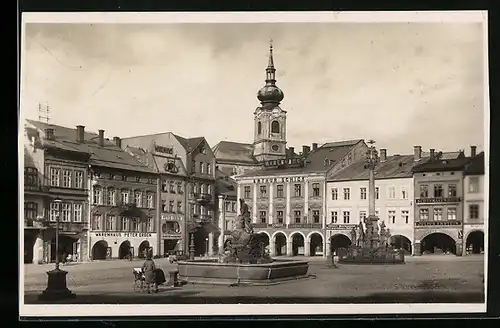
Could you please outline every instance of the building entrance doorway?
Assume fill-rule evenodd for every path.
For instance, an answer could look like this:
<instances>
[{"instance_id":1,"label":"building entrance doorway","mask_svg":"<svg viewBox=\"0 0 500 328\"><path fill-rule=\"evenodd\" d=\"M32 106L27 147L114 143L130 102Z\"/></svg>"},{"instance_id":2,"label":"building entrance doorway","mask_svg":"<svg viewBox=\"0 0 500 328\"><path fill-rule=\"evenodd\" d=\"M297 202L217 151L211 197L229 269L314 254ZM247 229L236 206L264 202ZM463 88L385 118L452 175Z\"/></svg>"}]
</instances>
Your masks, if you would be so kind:
<instances>
[{"instance_id":1,"label":"building entrance doorway","mask_svg":"<svg viewBox=\"0 0 500 328\"><path fill-rule=\"evenodd\" d=\"M468 236L466 242L466 246L469 253L474 254L479 254L484 251L484 233L481 231L472 231Z\"/></svg>"},{"instance_id":2,"label":"building entrance doorway","mask_svg":"<svg viewBox=\"0 0 500 328\"><path fill-rule=\"evenodd\" d=\"M75 236L63 235L59 235L58 239L59 241L59 254L56 254L56 247L55 236L51 241L51 262L55 262L57 257L59 258L59 262L65 262L69 254L73 259L76 258L78 245L78 238Z\"/></svg>"},{"instance_id":3,"label":"building entrance doorway","mask_svg":"<svg viewBox=\"0 0 500 328\"><path fill-rule=\"evenodd\" d=\"M310 256L322 256L323 254L323 240L322 236L318 233L313 233L310 237Z\"/></svg>"},{"instance_id":4,"label":"building entrance doorway","mask_svg":"<svg viewBox=\"0 0 500 328\"><path fill-rule=\"evenodd\" d=\"M346 236L342 234L336 234L331 237L330 242L330 248L331 254L338 254L339 249L344 248L348 248L351 244L351 240Z\"/></svg>"},{"instance_id":5,"label":"building entrance doorway","mask_svg":"<svg viewBox=\"0 0 500 328\"><path fill-rule=\"evenodd\" d=\"M292 240L292 256L303 255L304 255L304 238L301 233L297 233L293 235Z\"/></svg>"},{"instance_id":6,"label":"building entrance doorway","mask_svg":"<svg viewBox=\"0 0 500 328\"><path fill-rule=\"evenodd\" d=\"M286 236L282 233L278 233L274 236L275 240L275 248L276 256L279 256L286 255Z\"/></svg>"},{"instance_id":7,"label":"building entrance doorway","mask_svg":"<svg viewBox=\"0 0 500 328\"><path fill-rule=\"evenodd\" d=\"M412 247L411 242L407 237L400 235L395 235L390 237L390 244L396 249L403 249L407 255L412 253Z\"/></svg>"},{"instance_id":8,"label":"building entrance doorway","mask_svg":"<svg viewBox=\"0 0 500 328\"><path fill-rule=\"evenodd\" d=\"M96 242L92 248L92 259L95 260L105 260L107 257L108 244L106 241L102 240L97 242Z\"/></svg>"},{"instance_id":9,"label":"building entrance doorway","mask_svg":"<svg viewBox=\"0 0 500 328\"><path fill-rule=\"evenodd\" d=\"M427 236L423 239L421 243L422 247L422 254L456 254L456 244L453 238L443 233L432 233Z\"/></svg>"},{"instance_id":10,"label":"building entrance doorway","mask_svg":"<svg viewBox=\"0 0 500 328\"><path fill-rule=\"evenodd\" d=\"M131 252L131 245L129 241L128 240L123 242L122 242L119 248L119 259L124 259L134 255Z\"/></svg>"},{"instance_id":11,"label":"building entrance doorway","mask_svg":"<svg viewBox=\"0 0 500 328\"><path fill-rule=\"evenodd\" d=\"M164 256L172 255L176 253L177 251L181 250L180 245L180 240L178 239L167 239L163 240L164 244L163 245L163 252Z\"/></svg>"}]
</instances>

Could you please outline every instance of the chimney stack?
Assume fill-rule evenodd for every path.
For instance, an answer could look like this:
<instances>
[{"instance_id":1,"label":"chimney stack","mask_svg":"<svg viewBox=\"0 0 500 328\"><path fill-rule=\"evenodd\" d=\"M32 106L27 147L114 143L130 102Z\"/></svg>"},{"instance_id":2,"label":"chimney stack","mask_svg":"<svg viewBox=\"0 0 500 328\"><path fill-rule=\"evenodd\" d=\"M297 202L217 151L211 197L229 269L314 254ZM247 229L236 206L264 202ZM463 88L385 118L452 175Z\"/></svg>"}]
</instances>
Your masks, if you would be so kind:
<instances>
[{"instance_id":1,"label":"chimney stack","mask_svg":"<svg viewBox=\"0 0 500 328\"><path fill-rule=\"evenodd\" d=\"M471 149L471 157L475 157L476 156L476 152L477 148L476 146L472 146L470 147Z\"/></svg>"},{"instance_id":2,"label":"chimney stack","mask_svg":"<svg viewBox=\"0 0 500 328\"><path fill-rule=\"evenodd\" d=\"M318 144L316 143L312 143L312 149L313 151L317 150L318 146Z\"/></svg>"},{"instance_id":3,"label":"chimney stack","mask_svg":"<svg viewBox=\"0 0 500 328\"><path fill-rule=\"evenodd\" d=\"M54 138L54 129L52 128L46 128L45 131L45 136L47 140L53 140Z\"/></svg>"},{"instance_id":4,"label":"chimney stack","mask_svg":"<svg viewBox=\"0 0 500 328\"><path fill-rule=\"evenodd\" d=\"M304 158L306 158L308 155L310 151L310 147L305 145L303 145L303 149L302 153Z\"/></svg>"},{"instance_id":5,"label":"chimney stack","mask_svg":"<svg viewBox=\"0 0 500 328\"><path fill-rule=\"evenodd\" d=\"M387 149L381 148L380 149L380 162L385 162L387 159Z\"/></svg>"},{"instance_id":6,"label":"chimney stack","mask_svg":"<svg viewBox=\"0 0 500 328\"><path fill-rule=\"evenodd\" d=\"M84 143L85 140L84 136L84 132L85 126L79 125L75 128L77 128L77 134L76 139L77 137L77 142L82 143Z\"/></svg>"},{"instance_id":7,"label":"chimney stack","mask_svg":"<svg viewBox=\"0 0 500 328\"><path fill-rule=\"evenodd\" d=\"M422 148L421 146L414 146L414 161L419 161L421 160Z\"/></svg>"},{"instance_id":8,"label":"chimney stack","mask_svg":"<svg viewBox=\"0 0 500 328\"><path fill-rule=\"evenodd\" d=\"M293 158L294 156L294 147L289 147L289 157Z\"/></svg>"},{"instance_id":9,"label":"chimney stack","mask_svg":"<svg viewBox=\"0 0 500 328\"><path fill-rule=\"evenodd\" d=\"M435 158L435 149L430 149L430 159L432 162Z\"/></svg>"},{"instance_id":10,"label":"chimney stack","mask_svg":"<svg viewBox=\"0 0 500 328\"><path fill-rule=\"evenodd\" d=\"M104 145L104 130L98 130L99 134L99 136L98 143L100 147L103 147Z\"/></svg>"},{"instance_id":11,"label":"chimney stack","mask_svg":"<svg viewBox=\"0 0 500 328\"><path fill-rule=\"evenodd\" d=\"M114 137L113 140L115 144L118 148L121 148L121 138L119 137Z\"/></svg>"}]
</instances>

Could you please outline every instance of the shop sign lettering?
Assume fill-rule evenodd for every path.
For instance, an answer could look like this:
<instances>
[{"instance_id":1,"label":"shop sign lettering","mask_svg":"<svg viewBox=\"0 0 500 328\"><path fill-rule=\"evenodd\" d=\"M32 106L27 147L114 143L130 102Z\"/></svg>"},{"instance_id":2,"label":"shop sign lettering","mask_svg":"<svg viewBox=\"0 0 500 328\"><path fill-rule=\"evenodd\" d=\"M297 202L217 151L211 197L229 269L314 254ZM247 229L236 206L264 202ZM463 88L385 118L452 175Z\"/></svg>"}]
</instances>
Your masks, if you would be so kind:
<instances>
[{"instance_id":1,"label":"shop sign lettering","mask_svg":"<svg viewBox=\"0 0 500 328\"><path fill-rule=\"evenodd\" d=\"M119 232L101 232L97 233L93 233L93 236L98 237L112 237L123 238L121 237L130 238L134 238L138 237L143 238L148 238L152 237L152 233L139 233L127 232L123 233Z\"/></svg>"}]
</instances>

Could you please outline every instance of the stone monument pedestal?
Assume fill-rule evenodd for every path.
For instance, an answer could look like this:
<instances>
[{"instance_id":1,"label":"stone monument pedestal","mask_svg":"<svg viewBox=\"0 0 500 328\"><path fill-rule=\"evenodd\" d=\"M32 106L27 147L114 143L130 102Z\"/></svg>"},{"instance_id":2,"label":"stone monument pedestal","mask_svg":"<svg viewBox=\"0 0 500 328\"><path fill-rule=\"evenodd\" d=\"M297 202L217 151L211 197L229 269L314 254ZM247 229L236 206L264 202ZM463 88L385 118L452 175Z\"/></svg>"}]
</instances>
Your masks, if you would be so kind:
<instances>
[{"instance_id":1,"label":"stone monument pedestal","mask_svg":"<svg viewBox=\"0 0 500 328\"><path fill-rule=\"evenodd\" d=\"M40 300L58 300L65 299L74 298L76 295L70 291L67 287L66 276L68 272L57 268L57 269L47 272L48 278L48 282L47 287L40 296Z\"/></svg>"}]
</instances>

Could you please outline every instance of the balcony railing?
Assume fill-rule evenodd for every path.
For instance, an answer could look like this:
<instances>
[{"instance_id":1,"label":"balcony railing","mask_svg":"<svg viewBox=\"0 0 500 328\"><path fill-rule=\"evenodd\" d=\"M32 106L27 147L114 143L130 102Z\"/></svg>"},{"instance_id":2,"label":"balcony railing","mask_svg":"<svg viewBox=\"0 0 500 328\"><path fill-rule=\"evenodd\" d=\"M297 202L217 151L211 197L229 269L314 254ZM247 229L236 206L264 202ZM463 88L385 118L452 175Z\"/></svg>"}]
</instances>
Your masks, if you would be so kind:
<instances>
[{"instance_id":1,"label":"balcony railing","mask_svg":"<svg viewBox=\"0 0 500 328\"><path fill-rule=\"evenodd\" d=\"M27 192L47 192L49 191L49 187L44 185L38 184L29 184L25 183L24 186L24 191Z\"/></svg>"},{"instance_id":2,"label":"balcony railing","mask_svg":"<svg viewBox=\"0 0 500 328\"><path fill-rule=\"evenodd\" d=\"M415 225L418 226L459 226L463 223L461 221L457 220L445 220L441 221L425 220L421 220L423 221L419 221L415 222Z\"/></svg>"},{"instance_id":3,"label":"balcony railing","mask_svg":"<svg viewBox=\"0 0 500 328\"><path fill-rule=\"evenodd\" d=\"M198 201L196 202L211 202L212 198L212 196L211 194L203 193L197 193L194 198Z\"/></svg>"},{"instance_id":4,"label":"balcony railing","mask_svg":"<svg viewBox=\"0 0 500 328\"><path fill-rule=\"evenodd\" d=\"M422 198L418 198L414 201L418 204L422 204L437 203L457 203L461 202L461 198L459 197L420 197Z\"/></svg>"}]
</instances>

